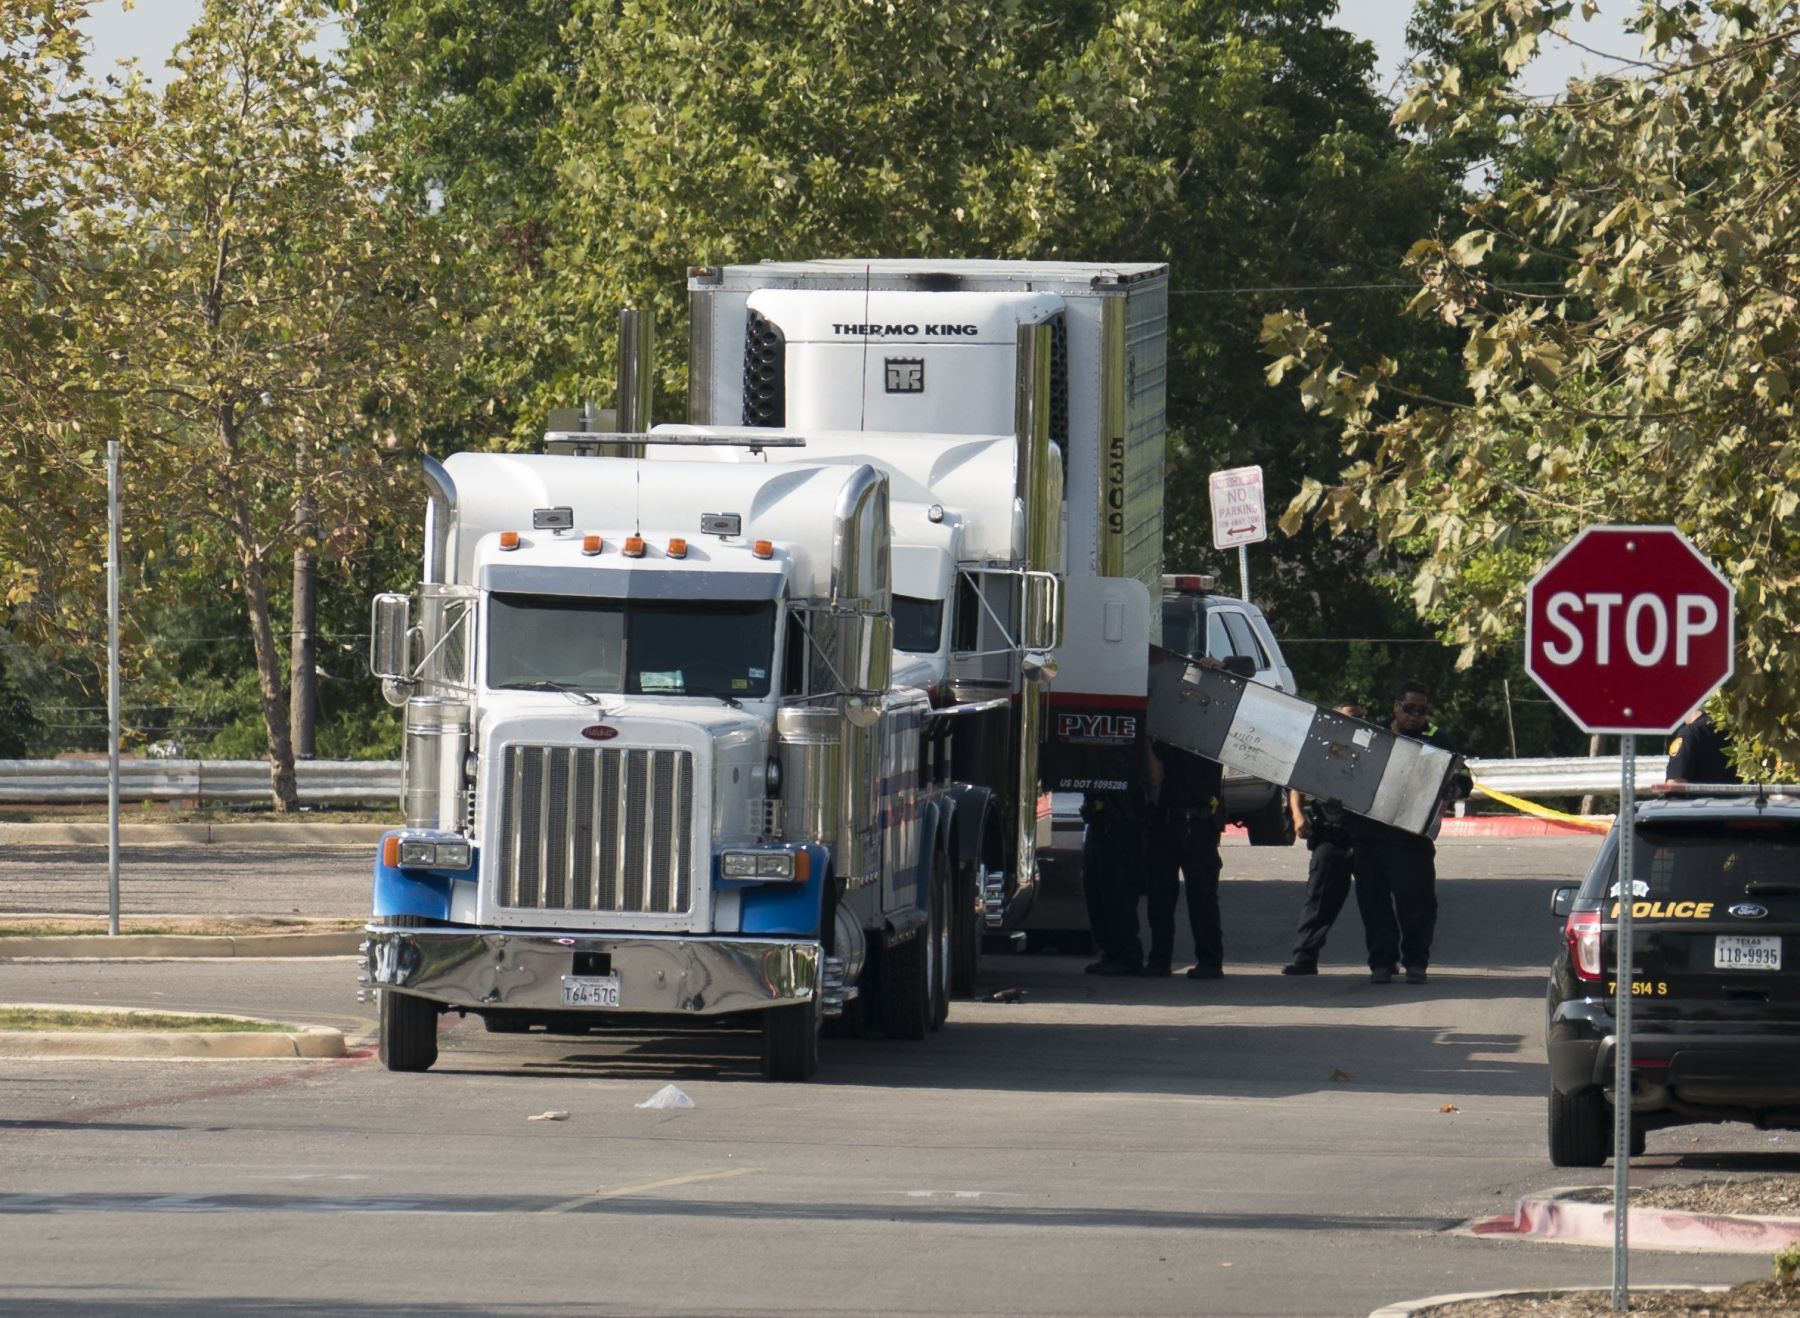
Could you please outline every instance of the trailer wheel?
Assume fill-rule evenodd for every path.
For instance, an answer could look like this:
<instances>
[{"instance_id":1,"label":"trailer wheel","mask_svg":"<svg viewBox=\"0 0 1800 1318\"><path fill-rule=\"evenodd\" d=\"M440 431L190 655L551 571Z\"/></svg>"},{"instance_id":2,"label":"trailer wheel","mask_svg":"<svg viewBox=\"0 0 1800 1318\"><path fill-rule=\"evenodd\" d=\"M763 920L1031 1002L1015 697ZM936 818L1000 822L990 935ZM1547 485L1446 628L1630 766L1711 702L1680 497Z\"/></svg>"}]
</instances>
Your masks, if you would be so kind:
<instances>
[{"instance_id":1,"label":"trailer wheel","mask_svg":"<svg viewBox=\"0 0 1800 1318\"><path fill-rule=\"evenodd\" d=\"M428 1070L438 1058L437 1031L439 1008L434 1002L385 987L380 990L380 1025L379 1057L385 1069L394 1072L422 1072Z\"/></svg>"},{"instance_id":2,"label":"trailer wheel","mask_svg":"<svg viewBox=\"0 0 1800 1318\"><path fill-rule=\"evenodd\" d=\"M948 856L942 849L934 849L930 892L931 974L931 1030L940 1030L948 1019L951 995L953 913L950 906L951 874Z\"/></svg>"},{"instance_id":3,"label":"trailer wheel","mask_svg":"<svg viewBox=\"0 0 1800 1318\"><path fill-rule=\"evenodd\" d=\"M796 1083L810 1079L818 1071L820 1016L817 996L805 1003L766 1009L762 1017L762 1067L764 1078L773 1082Z\"/></svg>"}]
</instances>

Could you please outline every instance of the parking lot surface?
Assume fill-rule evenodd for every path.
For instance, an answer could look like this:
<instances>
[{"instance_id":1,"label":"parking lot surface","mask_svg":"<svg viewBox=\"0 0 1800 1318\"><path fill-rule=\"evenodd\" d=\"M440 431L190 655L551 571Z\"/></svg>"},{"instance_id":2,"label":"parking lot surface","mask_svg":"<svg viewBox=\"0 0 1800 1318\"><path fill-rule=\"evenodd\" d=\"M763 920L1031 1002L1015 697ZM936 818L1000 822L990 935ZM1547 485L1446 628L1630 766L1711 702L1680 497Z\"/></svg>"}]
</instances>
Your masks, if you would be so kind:
<instances>
[{"instance_id":1,"label":"parking lot surface","mask_svg":"<svg viewBox=\"0 0 1800 1318\"><path fill-rule=\"evenodd\" d=\"M1354 1314L1406 1296L1513 1286L1606 1284L1605 1251L1469 1239L1453 1229L1548 1186L1610 1182L1610 1172L1554 1173L1544 1153L1543 986L1560 927L1546 914L1549 888L1585 870L1593 842L1536 840L1443 845L1439 961L1427 986L1366 984L1353 907L1335 931L1318 979L1280 978L1302 892L1303 850L1226 849L1227 978L1221 982L1096 980L1063 955L987 957L983 990L1018 989L1018 1000L957 1003L947 1030L924 1043L828 1039L818 1082L786 1087L757 1080L755 1035L714 1029L654 1035L623 1025L576 1037L486 1035L479 1022L446 1018L439 1066L426 1075L388 1075L369 1056L374 1009L357 1003L350 959L0 964L0 999L242 1011L346 1029L357 1055L334 1063L8 1062L0 1072L0 1310L29 1314L210 1312L856 1314ZM179 862L127 864L128 909L202 914L301 905L308 916L359 912L368 858L358 851L275 857L208 848ZM1800 1170L1780 1136L1723 1126L1654 1136L1636 1177ZM30 858L0 859L0 893L19 910L69 909L92 874L92 853L41 864L20 896ZM1633 1258L1633 1281L1738 1281L1766 1270L1760 1260L1645 1253ZM691 1110L636 1107L669 1082L693 1098Z\"/></svg>"}]
</instances>

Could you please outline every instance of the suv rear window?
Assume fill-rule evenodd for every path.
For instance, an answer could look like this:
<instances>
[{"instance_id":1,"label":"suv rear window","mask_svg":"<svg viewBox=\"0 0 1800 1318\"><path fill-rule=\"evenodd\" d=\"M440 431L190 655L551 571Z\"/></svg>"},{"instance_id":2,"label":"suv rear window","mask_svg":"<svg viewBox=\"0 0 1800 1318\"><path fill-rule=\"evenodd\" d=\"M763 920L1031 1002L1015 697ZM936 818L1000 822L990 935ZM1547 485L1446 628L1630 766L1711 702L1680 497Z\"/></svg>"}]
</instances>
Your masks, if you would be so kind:
<instances>
[{"instance_id":1,"label":"suv rear window","mask_svg":"<svg viewBox=\"0 0 1800 1318\"><path fill-rule=\"evenodd\" d=\"M1781 890L1800 896L1800 825L1790 821L1751 819L1640 823L1633 845L1634 888L1639 899L1710 900L1754 894L1749 885L1770 896ZM1613 892L1617 860L1616 839L1612 839L1596 869L1588 896Z\"/></svg>"}]
</instances>

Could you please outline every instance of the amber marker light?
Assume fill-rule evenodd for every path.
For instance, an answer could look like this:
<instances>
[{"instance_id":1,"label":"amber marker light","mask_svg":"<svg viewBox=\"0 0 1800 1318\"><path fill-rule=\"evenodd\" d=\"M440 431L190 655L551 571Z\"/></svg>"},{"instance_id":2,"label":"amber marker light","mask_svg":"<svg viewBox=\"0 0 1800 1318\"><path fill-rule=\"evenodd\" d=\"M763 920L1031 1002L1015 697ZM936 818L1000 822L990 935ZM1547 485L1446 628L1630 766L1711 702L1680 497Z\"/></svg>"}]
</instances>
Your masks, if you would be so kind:
<instances>
[{"instance_id":1,"label":"amber marker light","mask_svg":"<svg viewBox=\"0 0 1800 1318\"><path fill-rule=\"evenodd\" d=\"M678 559L685 558L688 546L686 540L682 538L673 538L668 542L667 553L668 557Z\"/></svg>"},{"instance_id":2,"label":"amber marker light","mask_svg":"<svg viewBox=\"0 0 1800 1318\"><path fill-rule=\"evenodd\" d=\"M764 540L759 540L754 543L753 552L754 556L760 559L768 559L772 557L773 551L772 541Z\"/></svg>"},{"instance_id":3,"label":"amber marker light","mask_svg":"<svg viewBox=\"0 0 1800 1318\"><path fill-rule=\"evenodd\" d=\"M389 835L383 840L382 853L382 861L384 866L388 868L395 868L399 867L400 849L400 838L396 835Z\"/></svg>"},{"instance_id":4,"label":"amber marker light","mask_svg":"<svg viewBox=\"0 0 1800 1318\"><path fill-rule=\"evenodd\" d=\"M499 548L505 551L512 551L518 549L520 545L520 534L516 531L509 530L500 532L499 539Z\"/></svg>"},{"instance_id":5,"label":"amber marker light","mask_svg":"<svg viewBox=\"0 0 1800 1318\"><path fill-rule=\"evenodd\" d=\"M602 550L602 537L598 535L585 535L582 542L582 554L592 556L600 554Z\"/></svg>"},{"instance_id":6,"label":"amber marker light","mask_svg":"<svg viewBox=\"0 0 1800 1318\"><path fill-rule=\"evenodd\" d=\"M639 558L643 557L645 553L645 542L641 536L630 536L624 541L623 554L628 557Z\"/></svg>"}]
</instances>

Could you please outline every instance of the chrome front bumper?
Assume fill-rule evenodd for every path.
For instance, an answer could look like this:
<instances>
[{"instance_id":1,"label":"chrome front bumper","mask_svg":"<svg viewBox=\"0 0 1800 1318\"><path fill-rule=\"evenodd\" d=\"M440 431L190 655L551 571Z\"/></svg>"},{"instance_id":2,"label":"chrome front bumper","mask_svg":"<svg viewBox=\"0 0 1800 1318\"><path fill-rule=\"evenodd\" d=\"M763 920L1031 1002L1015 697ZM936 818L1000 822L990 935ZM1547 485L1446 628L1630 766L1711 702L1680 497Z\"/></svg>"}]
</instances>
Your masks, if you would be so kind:
<instances>
[{"instance_id":1,"label":"chrome front bumper","mask_svg":"<svg viewBox=\"0 0 1800 1318\"><path fill-rule=\"evenodd\" d=\"M619 982L619 1012L717 1015L809 1001L818 989L824 952L819 942L644 935L594 936L535 930L397 928L372 923L368 927L366 982L391 987L457 1008L610 1012L611 1008L564 1006L562 979L575 973L578 954L585 963L603 955Z\"/></svg>"}]
</instances>

